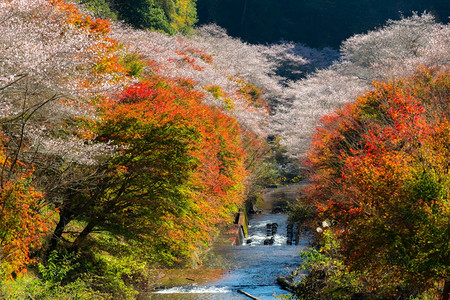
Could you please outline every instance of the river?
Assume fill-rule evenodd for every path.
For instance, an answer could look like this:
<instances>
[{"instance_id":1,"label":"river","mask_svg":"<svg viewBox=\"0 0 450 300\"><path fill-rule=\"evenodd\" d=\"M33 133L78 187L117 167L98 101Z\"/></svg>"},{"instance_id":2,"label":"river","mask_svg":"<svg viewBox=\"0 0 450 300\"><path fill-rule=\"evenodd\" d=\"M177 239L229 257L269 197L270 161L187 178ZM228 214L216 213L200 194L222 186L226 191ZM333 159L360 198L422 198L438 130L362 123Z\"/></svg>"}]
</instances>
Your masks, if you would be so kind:
<instances>
[{"instance_id":1,"label":"river","mask_svg":"<svg viewBox=\"0 0 450 300\"><path fill-rule=\"evenodd\" d=\"M260 299L275 299L275 295L280 295L288 293L277 285L276 280L278 276L286 276L297 268L300 263L299 252L309 245L309 239L301 236L297 244L287 245L287 214L271 214L272 209L266 205L264 212L250 217L248 231L248 238L244 240L243 245L233 246L228 244L216 245L213 249L216 256L220 258L227 269L220 278L201 285L193 285L163 289L149 295L149 299L185 300L200 299L222 300L227 299L250 299L237 291L242 290ZM273 245L265 245L264 241L268 239L268 233L267 224L278 224L276 232L273 236ZM271 198L265 196L266 200Z\"/></svg>"}]
</instances>

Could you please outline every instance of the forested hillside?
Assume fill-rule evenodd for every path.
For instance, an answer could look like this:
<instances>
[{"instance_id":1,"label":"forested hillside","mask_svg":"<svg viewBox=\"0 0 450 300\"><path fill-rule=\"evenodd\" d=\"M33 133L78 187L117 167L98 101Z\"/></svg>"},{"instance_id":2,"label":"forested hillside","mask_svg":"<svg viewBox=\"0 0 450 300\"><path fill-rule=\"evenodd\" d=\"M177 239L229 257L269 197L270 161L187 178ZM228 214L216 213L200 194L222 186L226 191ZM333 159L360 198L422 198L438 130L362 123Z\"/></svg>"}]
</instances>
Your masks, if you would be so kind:
<instances>
[{"instance_id":1,"label":"forested hillside","mask_svg":"<svg viewBox=\"0 0 450 300\"><path fill-rule=\"evenodd\" d=\"M192 30L197 21L197 17L196 0L139 0L135 1L117 0L76 0L75 2L81 4L93 14L98 17L109 18L115 20L122 20L136 28L145 29L149 29L171 34L178 32L188 33Z\"/></svg>"},{"instance_id":2,"label":"forested hillside","mask_svg":"<svg viewBox=\"0 0 450 300\"><path fill-rule=\"evenodd\" d=\"M449 276L448 250L449 198L448 66L450 59L450 27L426 12L385 22L382 12L376 29L361 34L358 21L350 21L359 33L343 41L339 52L327 47L317 50L298 43L250 44L228 35L224 29L214 24L193 28L197 20L195 1L182 0L124 1L0 0L0 299L86 299L131 298L154 289L160 267L197 267L222 226L229 224L248 199L257 198L262 188L304 170L310 184L295 208L294 217L308 223L314 229L321 224L317 245L323 250L304 254L307 268L313 271L304 284L323 279L316 290L295 286L295 296L304 299L349 299L354 296L378 297L438 295ZM307 3L321 11L330 11L337 3ZM332 31L316 46L335 45ZM441 19L446 14L438 0L432 3ZM236 24L246 24L252 19L243 13ZM278 10L267 4L273 14L282 13L287 6Z\"/></svg>"},{"instance_id":3,"label":"forested hillside","mask_svg":"<svg viewBox=\"0 0 450 300\"><path fill-rule=\"evenodd\" d=\"M446 0L436 0L426 1L420 0L406 1L402 0L388 1L372 0L368 1L330 0L295 1L285 0L197 0L199 24L215 23L225 28L231 35L252 43L273 43L281 40L292 41L314 47L324 48L328 46L337 49L342 41L355 34L366 32L382 26L389 19L397 19L403 16L408 17L413 12L421 12L426 11L432 13L441 22L447 23L450 12L450 8Z\"/></svg>"}]
</instances>

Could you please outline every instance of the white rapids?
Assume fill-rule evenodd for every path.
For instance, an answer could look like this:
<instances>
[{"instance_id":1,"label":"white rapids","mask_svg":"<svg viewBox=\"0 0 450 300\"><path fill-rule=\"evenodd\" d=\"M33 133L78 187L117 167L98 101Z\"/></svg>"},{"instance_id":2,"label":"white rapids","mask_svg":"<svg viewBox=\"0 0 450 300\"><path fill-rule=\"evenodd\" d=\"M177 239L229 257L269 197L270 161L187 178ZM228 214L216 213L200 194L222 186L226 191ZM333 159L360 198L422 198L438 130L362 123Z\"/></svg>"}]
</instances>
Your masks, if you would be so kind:
<instances>
[{"instance_id":1,"label":"white rapids","mask_svg":"<svg viewBox=\"0 0 450 300\"><path fill-rule=\"evenodd\" d=\"M287 245L287 214L270 214L266 213L259 215L253 215L249 222L248 237L241 246L224 246L217 251L230 263L231 267L222 278L204 285L195 285L170 288L157 291L148 295L150 299L185 300L203 299L207 300L244 299L250 299L237 291L242 290L262 300L275 299L275 295L280 295L288 293L277 285L276 280L278 276L286 276L297 268L300 264L299 252L309 245L308 237L300 238L298 245ZM273 236L273 244L264 246L264 240L268 239L267 224L277 223L278 227L276 232Z\"/></svg>"}]
</instances>

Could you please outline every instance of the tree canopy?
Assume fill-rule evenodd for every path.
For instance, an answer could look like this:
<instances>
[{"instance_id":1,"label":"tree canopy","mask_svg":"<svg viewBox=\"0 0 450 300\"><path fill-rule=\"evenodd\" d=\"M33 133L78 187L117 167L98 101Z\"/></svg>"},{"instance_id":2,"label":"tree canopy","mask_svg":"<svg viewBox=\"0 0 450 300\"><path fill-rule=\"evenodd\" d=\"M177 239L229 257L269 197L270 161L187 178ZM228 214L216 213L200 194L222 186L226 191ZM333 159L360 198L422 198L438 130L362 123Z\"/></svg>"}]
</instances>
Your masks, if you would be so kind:
<instances>
[{"instance_id":1,"label":"tree canopy","mask_svg":"<svg viewBox=\"0 0 450 300\"><path fill-rule=\"evenodd\" d=\"M310 186L305 190L308 201L317 204L320 219L332 221L333 225L329 230L335 232L340 245L344 261L351 269L367 273L365 279L374 287L397 287L403 284L425 290L449 278L450 196L449 184L450 130L449 123L450 101L450 75L448 70L433 70L422 68L412 77L385 83L374 83L375 90L359 97L355 103L350 104L323 118L315 134L307 162L311 169Z\"/></svg>"},{"instance_id":2,"label":"tree canopy","mask_svg":"<svg viewBox=\"0 0 450 300\"><path fill-rule=\"evenodd\" d=\"M98 16L106 18L118 19L122 20L136 28L156 30L168 34L173 34L176 32L187 33L192 30L197 21L196 0L140 0L136 1L116 0L78 0L79 3L82 4Z\"/></svg>"}]
</instances>

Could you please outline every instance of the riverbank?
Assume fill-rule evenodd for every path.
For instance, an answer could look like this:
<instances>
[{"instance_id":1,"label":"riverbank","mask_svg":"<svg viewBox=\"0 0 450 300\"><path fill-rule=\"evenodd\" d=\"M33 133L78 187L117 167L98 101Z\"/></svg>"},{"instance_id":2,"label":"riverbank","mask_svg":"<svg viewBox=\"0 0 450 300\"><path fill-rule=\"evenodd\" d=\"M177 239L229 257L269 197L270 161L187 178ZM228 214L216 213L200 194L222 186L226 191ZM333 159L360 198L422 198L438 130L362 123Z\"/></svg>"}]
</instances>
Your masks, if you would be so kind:
<instances>
[{"instance_id":1,"label":"riverbank","mask_svg":"<svg viewBox=\"0 0 450 300\"><path fill-rule=\"evenodd\" d=\"M273 294L279 295L288 293L278 285L276 279L280 276L287 276L297 269L301 262L298 253L310 245L308 239L302 239L298 245L287 245L287 232L288 216L284 214L277 214L265 213L256 215L249 221L249 237L243 245L237 246L215 245L212 251L220 261L221 265L226 266L220 278L214 278L203 284L197 284L192 282L187 285L163 289L151 294L149 298L159 300L189 300L212 299L222 300L235 299L246 299L238 290L244 291L261 299L274 299ZM270 245L265 245L263 240L267 239L266 224L278 224L278 231L272 235L274 242ZM252 243L246 243L251 239Z\"/></svg>"},{"instance_id":2,"label":"riverbank","mask_svg":"<svg viewBox=\"0 0 450 300\"><path fill-rule=\"evenodd\" d=\"M150 299L241 299L237 292L240 289L262 297L262 299L273 299L272 293L281 294L286 292L276 283L277 276L287 276L301 264L298 254L303 248L308 246L309 240L301 240L298 246L287 244L288 228L288 216L286 212L289 202L294 201L300 185L268 190L263 196L263 200L259 205L263 213L250 216L249 225L249 235L242 246L233 246L231 242L232 234L225 228L216 240L202 262L202 266L195 269L187 269L161 270L165 274L159 279L160 285L157 294L150 295ZM266 231L266 224L278 224L278 231L273 235L274 243L266 246L263 242L267 238ZM281 208L284 212L277 212Z\"/></svg>"}]
</instances>

